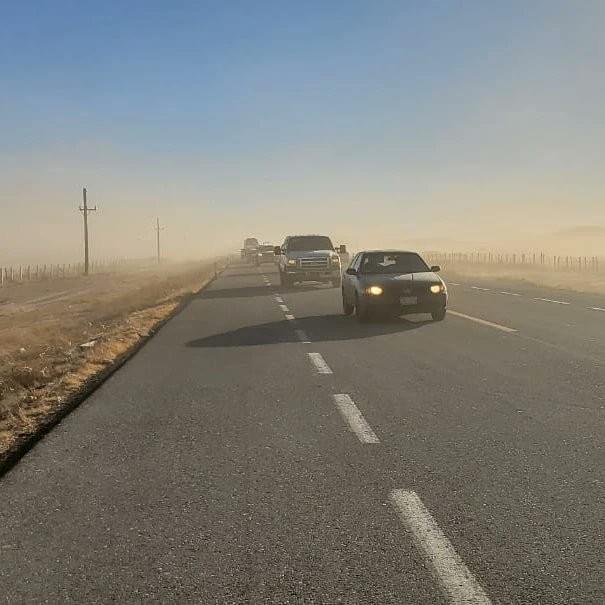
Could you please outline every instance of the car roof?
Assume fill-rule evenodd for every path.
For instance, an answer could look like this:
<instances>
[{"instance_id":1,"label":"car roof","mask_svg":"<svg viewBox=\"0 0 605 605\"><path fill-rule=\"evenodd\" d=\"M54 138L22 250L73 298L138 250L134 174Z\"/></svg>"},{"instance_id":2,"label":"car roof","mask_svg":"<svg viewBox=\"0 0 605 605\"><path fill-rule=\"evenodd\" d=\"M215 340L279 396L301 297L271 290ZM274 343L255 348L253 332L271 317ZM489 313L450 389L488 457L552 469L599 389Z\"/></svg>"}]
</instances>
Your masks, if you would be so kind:
<instances>
[{"instance_id":1,"label":"car roof","mask_svg":"<svg viewBox=\"0 0 605 605\"><path fill-rule=\"evenodd\" d=\"M396 249L372 249L370 250L365 250L359 251L359 254L373 253L396 254L416 254L420 256L420 253L416 251Z\"/></svg>"}]
</instances>

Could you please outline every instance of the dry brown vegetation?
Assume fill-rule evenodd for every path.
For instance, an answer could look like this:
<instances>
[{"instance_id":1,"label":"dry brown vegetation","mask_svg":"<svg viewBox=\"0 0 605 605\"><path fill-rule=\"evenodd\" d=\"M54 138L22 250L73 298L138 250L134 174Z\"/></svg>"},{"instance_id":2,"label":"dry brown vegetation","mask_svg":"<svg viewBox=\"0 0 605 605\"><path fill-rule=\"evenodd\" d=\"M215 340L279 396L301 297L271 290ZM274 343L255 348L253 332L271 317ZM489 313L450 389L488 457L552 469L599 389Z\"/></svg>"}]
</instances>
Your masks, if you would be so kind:
<instances>
[{"instance_id":1,"label":"dry brown vegetation","mask_svg":"<svg viewBox=\"0 0 605 605\"><path fill-rule=\"evenodd\" d=\"M52 414L56 414L89 379L113 364L174 310L182 298L202 287L214 273L213 263L181 263L157 267L140 268L127 273L108 274L13 286L0 290L0 464L8 454L40 429Z\"/></svg>"},{"instance_id":2,"label":"dry brown vegetation","mask_svg":"<svg viewBox=\"0 0 605 605\"><path fill-rule=\"evenodd\" d=\"M495 278L507 281L548 288L568 290L592 294L605 294L605 271L597 272L580 272L545 270L538 267L515 267L508 265L484 265L455 263L442 267L449 278L453 276L483 278Z\"/></svg>"}]
</instances>

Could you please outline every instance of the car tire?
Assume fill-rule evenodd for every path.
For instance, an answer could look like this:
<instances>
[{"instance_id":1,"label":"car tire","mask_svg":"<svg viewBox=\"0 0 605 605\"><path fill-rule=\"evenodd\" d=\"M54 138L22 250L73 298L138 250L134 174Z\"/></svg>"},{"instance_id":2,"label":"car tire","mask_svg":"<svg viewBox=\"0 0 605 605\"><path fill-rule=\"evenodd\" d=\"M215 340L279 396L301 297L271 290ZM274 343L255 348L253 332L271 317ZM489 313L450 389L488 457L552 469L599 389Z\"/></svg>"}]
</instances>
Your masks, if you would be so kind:
<instances>
[{"instance_id":1,"label":"car tire","mask_svg":"<svg viewBox=\"0 0 605 605\"><path fill-rule=\"evenodd\" d=\"M351 304L347 303L345 296L343 291L342 295L343 311L344 314L348 316L352 315L355 309L355 306Z\"/></svg>"},{"instance_id":2,"label":"car tire","mask_svg":"<svg viewBox=\"0 0 605 605\"><path fill-rule=\"evenodd\" d=\"M370 317L369 307L366 301L360 301L359 297L356 295L355 313L357 318L359 322L367 322Z\"/></svg>"},{"instance_id":3,"label":"car tire","mask_svg":"<svg viewBox=\"0 0 605 605\"><path fill-rule=\"evenodd\" d=\"M442 321L445 319L446 315L446 309L445 307L437 311L432 312L431 314L433 321Z\"/></svg>"}]
</instances>

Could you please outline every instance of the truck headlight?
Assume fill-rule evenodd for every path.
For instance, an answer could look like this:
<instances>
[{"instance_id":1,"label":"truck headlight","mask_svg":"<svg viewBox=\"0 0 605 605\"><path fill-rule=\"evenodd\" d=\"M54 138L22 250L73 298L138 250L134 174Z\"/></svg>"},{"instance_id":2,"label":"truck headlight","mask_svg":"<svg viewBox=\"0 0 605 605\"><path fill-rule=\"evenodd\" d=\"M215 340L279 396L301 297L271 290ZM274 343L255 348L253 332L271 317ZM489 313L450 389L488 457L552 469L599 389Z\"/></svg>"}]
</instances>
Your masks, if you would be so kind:
<instances>
[{"instance_id":1,"label":"truck headlight","mask_svg":"<svg viewBox=\"0 0 605 605\"><path fill-rule=\"evenodd\" d=\"M383 293L383 288L379 286L371 286L366 289L366 291L368 294L376 296L384 294Z\"/></svg>"},{"instance_id":2,"label":"truck headlight","mask_svg":"<svg viewBox=\"0 0 605 605\"><path fill-rule=\"evenodd\" d=\"M445 291L445 287L444 284L435 284L430 286L430 292L436 294L441 293Z\"/></svg>"},{"instance_id":3,"label":"truck headlight","mask_svg":"<svg viewBox=\"0 0 605 605\"><path fill-rule=\"evenodd\" d=\"M295 266L296 264L296 260L294 259L289 259L287 262L288 265L291 266Z\"/></svg>"}]
</instances>

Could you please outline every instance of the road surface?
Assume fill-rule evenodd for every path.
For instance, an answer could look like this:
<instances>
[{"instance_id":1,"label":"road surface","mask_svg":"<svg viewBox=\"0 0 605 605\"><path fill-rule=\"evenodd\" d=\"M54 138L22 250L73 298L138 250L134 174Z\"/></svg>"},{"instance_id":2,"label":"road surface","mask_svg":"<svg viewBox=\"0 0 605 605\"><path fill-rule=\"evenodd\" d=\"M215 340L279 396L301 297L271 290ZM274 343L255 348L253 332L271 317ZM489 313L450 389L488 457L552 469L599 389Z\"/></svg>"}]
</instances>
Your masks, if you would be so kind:
<instances>
[{"instance_id":1,"label":"road surface","mask_svg":"<svg viewBox=\"0 0 605 605\"><path fill-rule=\"evenodd\" d=\"M438 324L419 318L363 324L342 315L339 290L314 286L281 289L273 266L257 268L234 265L158 333L143 349L0 480L0 595L2 602L357 603L575 603L605 603L604 471L605 333L605 300L580 296L564 301L545 289L510 293L494 284L450 284L450 315Z\"/></svg>"}]
</instances>

